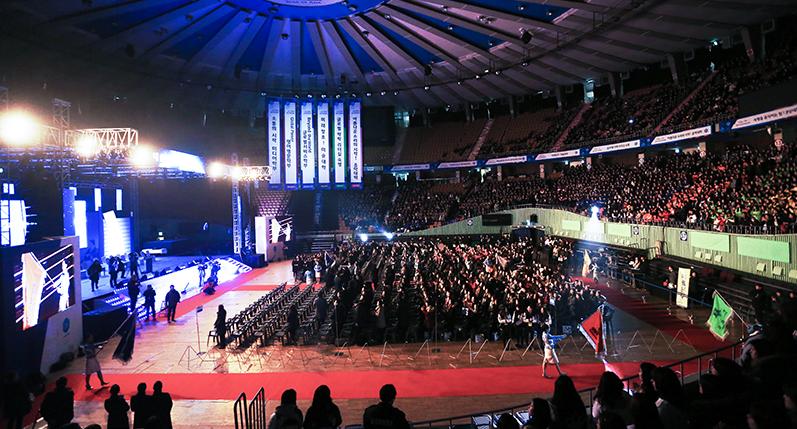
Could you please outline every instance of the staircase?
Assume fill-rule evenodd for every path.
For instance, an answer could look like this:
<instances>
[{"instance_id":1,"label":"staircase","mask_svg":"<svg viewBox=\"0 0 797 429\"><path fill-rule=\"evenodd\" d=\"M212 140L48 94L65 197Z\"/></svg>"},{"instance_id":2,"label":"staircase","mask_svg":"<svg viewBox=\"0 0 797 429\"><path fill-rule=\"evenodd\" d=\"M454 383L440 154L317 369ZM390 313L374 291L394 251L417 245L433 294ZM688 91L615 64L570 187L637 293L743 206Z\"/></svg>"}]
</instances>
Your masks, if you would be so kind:
<instances>
[{"instance_id":1,"label":"staircase","mask_svg":"<svg viewBox=\"0 0 797 429\"><path fill-rule=\"evenodd\" d=\"M492 117L486 121L484 126L472 149L467 158L469 161L475 160L482 146L486 140L494 123L494 119Z\"/></svg>"},{"instance_id":2,"label":"staircase","mask_svg":"<svg viewBox=\"0 0 797 429\"><path fill-rule=\"evenodd\" d=\"M401 155L408 131L408 128L402 127L398 127L396 134L394 150L391 161L394 165L400 163Z\"/></svg>"},{"instance_id":3,"label":"staircase","mask_svg":"<svg viewBox=\"0 0 797 429\"><path fill-rule=\"evenodd\" d=\"M586 111L592 108L592 104L588 103L584 103L580 109L574 117L568 126L562 133L559 137L556 142L551 149L552 153L560 150L572 129L576 127L581 121Z\"/></svg>"},{"instance_id":4,"label":"staircase","mask_svg":"<svg viewBox=\"0 0 797 429\"><path fill-rule=\"evenodd\" d=\"M695 98L708 83L714 79L718 72L714 72L705 79L688 95L683 99L679 105L675 108L658 124L654 130L654 134L661 130L664 126L674 115L680 111L690 102Z\"/></svg>"}]
</instances>

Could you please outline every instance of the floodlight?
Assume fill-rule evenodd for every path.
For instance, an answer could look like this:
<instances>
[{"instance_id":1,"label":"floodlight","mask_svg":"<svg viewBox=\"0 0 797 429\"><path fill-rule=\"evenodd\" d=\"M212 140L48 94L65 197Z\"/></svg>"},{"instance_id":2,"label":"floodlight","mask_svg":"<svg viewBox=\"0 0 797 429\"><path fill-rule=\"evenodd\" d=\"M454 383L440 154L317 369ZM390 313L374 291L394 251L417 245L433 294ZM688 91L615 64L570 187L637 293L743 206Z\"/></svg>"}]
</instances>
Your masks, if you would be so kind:
<instances>
[{"instance_id":1,"label":"floodlight","mask_svg":"<svg viewBox=\"0 0 797 429\"><path fill-rule=\"evenodd\" d=\"M218 162L214 162L209 165L208 170L208 176L213 179L217 179L223 177L225 172L225 166Z\"/></svg>"},{"instance_id":2,"label":"floodlight","mask_svg":"<svg viewBox=\"0 0 797 429\"><path fill-rule=\"evenodd\" d=\"M242 168L238 166L235 166L230 168L230 176L232 180L238 181L242 179L244 174L244 172Z\"/></svg>"},{"instance_id":3,"label":"floodlight","mask_svg":"<svg viewBox=\"0 0 797 429\"><path fill-rule=\"evenodd\" d=\"M386 232L388 231L384 232L383 233L384 237L389 241L390 241L394 238L395 234L391 232Z\"/></svg>"},{"instance_id":4,"label":"floodlight","mask_svg":"<svg viewBox=\"0 0 797 429\"><path fill-rule=\"evenodd\" d=\"M364 243L368 241L368 234L364 233L359 233L361 234L358 234L359 239Z\"/></svg>"},{"instance_id":5,"label":"floodlight","mask_svg":"<svg viewBox=\"0 0 797 429\"><path fill-rule=\"evenodd\" d=\"M138 167L150 167L154 165L156 158L156 154L151 148L147 146L142 146L140 145L133 148L130 153L129 157L132 164Z\"/></svg>"},{"instance_id":6,"label":"floodlight","mask_svg":"<svg viewBox=\"0 0 797 429\"><path fill-rule=\"evenodd\" d=\"M79 138L75 143L74 150L79 156L87 158L95 156L97 154L99 147L99 143L95 135L89 134L82 134Z\"/></svg>"},{"instance_id":7,"label":"floodlight","mask_svg":"<svg viewBox=\"0 0 797 429\"><path fill-rule=\"evenodd\" d=\"M34 116L24 111L11 111L4 114L0 119L0 141L11 146L24 146L32 144L36 141L39 129L39 126Z\"/></svg>"}]
</instances>

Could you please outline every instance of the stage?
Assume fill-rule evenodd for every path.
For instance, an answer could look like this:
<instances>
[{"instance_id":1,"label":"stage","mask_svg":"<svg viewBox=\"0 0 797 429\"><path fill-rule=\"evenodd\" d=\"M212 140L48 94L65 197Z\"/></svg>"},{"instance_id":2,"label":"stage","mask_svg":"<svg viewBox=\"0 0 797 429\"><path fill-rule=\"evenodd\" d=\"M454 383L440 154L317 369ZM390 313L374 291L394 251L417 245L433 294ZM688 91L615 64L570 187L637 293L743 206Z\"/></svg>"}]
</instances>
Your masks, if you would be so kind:
<instances>
[{"instance_id":1,"label":"stage","mask_svg":"<svg viewBox=\"0 0 797 429\"><path fill-rule=\"evenodd\" d=\"M343 414L345 424L360 424L363 408L376 401L378 389L383 383L394 383L398 391L397 405L414 421L457 415L528 402L533 396L546 396L552 392L554 379L543 379L541 372L541 352L537 349L504 351L504 343L467 344L441 341L438 353L420 344L393 344L338 348L330 345L290 347L252 347L244 352L210 350L201 361L197 359L187 362L185 352L189 346L207 353L206 340L214 320L216 307L223 303L229 318L282 282L292 281L291 262L283 261L245 273L222 285L215 296L199 295L185 299L178 305L178 323L168 325L161 314L157 322L144 322L138 332L133 360L127 366L111 359L111 350L119 339L114 339L100 355L103 371L109 383L119 383L126 398L133 394L137 383L161 380L176 401L172 415L175 428L232 428L232 403L242 391L250 397L262 386L268 399L268 413L272 412L283 389L291 387L297 389L300 407L305 411L318 384L328 384ZM664 364L695 355L707 348L720 346L702 325L709 310L694 310L695 325L690 324L682 309L667 315L666 304L649 297L644 305L630 288L599 285L617 311L614 318L614 331L606 361L598 359L579 333L563 341L559 353L563 370L572 377L578 389L596 385L601 373L608 368L622 376L635 375L641 360ZM83 425L106 420L102 402L107 396L107 389L85 392L81 374L84 362L78 359L65 371L76 394L76 421ZM197 305L205 306L203 313L194 312ZM555 375L555 369L549 367L549 375Z\"/></svg>"}]
</instances>

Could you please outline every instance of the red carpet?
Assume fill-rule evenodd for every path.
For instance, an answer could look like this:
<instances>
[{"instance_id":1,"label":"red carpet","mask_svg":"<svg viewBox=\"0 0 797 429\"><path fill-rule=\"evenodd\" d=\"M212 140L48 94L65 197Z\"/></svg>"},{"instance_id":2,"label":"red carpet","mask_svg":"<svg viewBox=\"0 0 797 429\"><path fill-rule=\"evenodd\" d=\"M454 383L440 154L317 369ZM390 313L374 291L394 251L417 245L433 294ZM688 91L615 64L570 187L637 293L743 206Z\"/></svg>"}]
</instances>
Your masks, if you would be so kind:
<instances>
[{"instance_id":1,"label":"red carpet","mask_svg":"<svg viewBox=\"0 0 797 429\"><path fill-rule=\"evenodd\" d=\"M254 269L246 273L240 275L233 279L223 283L218 286L214 295L208 295L200 293L182 301L178 304L176 312L176 319L192 312L199 306L206 304L227 292L237 289L258 276L269 268L263 268L261 269ZM161 313L165 318L165 309Z\"/></svg>"},{"instance_id":2,"label":"red carpet","mask_svg":"<svg viewBox=\"0 0 797 429\"><path fill-rule=\"evenodd\" d=\"M288 388L296 389L299 399L311 399L315 388L322 383L330 386L334 397L340 399L375 398L380 387L387 383L395 384L400 397L443 397L512 394L551 393L553 389L554 379L542 379L540 365L506 367L417 370L383 370L316 372L286 372L231 374L174 373L168 374L107 374L109 383L119 384L125 395L134 394L137 383L144 382L150 386L159 379L164 383L164 390L169 392L174 399L195 400L235 400L241 392L255 392L261 387L265 387L268 399L279 399L281 392ZM563 370L572 377L578 388L585 388L597 385L600 376L605 369L602 363L563 365ZM88 392L83 389L83 376L76 374L69 376L69 384L75 391L77 400L104 400L107 396L107 389ZM635 374L638 370L638 362L612 363L612 367L621 377Z\"/></svg>"},{"instance_id":3,"label":"red carpet","mask_svg":"<svg viewBox=\"0 0 797 429\"><path fill-rule=\"evenodd\" d=\"M729 344L718 340L710 333L703 320L696 320L694 325L687 323L667 313L666 305L646 303L623 294L618 290L604 284L596 283L591 279L579 278L596 289L606 296L610 304L628 313L634 317L660 330L665 334L674 337L682 330L693 347L702 352L712 351ZM679 335L678 340L686 342L684 338Z\"/></svg>"}]
</instances>

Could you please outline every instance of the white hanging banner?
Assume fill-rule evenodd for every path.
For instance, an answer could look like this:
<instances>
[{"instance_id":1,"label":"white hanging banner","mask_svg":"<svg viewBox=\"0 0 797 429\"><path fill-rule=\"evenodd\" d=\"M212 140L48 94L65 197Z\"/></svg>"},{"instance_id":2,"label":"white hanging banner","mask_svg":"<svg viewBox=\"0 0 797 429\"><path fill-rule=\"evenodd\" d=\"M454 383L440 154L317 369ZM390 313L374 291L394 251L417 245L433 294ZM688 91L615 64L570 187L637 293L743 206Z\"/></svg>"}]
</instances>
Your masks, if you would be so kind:
<instances>
[{"instance_id":1,"label":"white hanging banner","mask_svg":"<svg viewBox=\"0 0 797 429\"><path fill-rule=\"evenodd\" d=\"M349 105L349 161L350 183L352 187L357 188L361 187L362 181L362 146L361 123L361 101L352 101Z\"/></svg>"},{"instance_id":2,"label":"white hanging banner","mask_svg":"<svg viewBox=\"0 0 797 429\"><path fill-rule=\"evenodd\" d=\"M323 188L330 183L330 173L329 120L329 105L326 101L317 105L317 136L318 164L318 182Z\"/></svg>"},{"instance_id":3,"label":"white hanging banner","mask_svg":"<svg viewBox=\"0 0 797 429\"><path fill-rule=\"evenodd\" d=\"M316 173L315 172L316 165L315 142L315 131L313 113L313 102L302 102L300 109L301 116L300 129L301 155L300 153L302 177L302 188L307 189L313 189L315 186Z\"/></svg>"},{"instance_id":4,"label":"white hanging banner","mask_svg":"<svg viewBox=\"0 0 797 429\"><path fill-rule=\"evenodd\" d=\"M281 122L280 123L281 116L281 102L277 99L273 99L268 102L267 111L267 123L268 128L267 132L269 156L269 165L271 169L271 174L270 185L277 187L282 183L282 157Z\"/></svg>"},{"instance_id":5,"label":"white hanging banner","mask_svg":"<svg viewBox=\"0 0 797 429\"><path fill-rule=\"evenodd\" d=\"M286 188L291 189L297 189L297 160L296 109L296 102L292 101L285 102L283 113L284 134L285 162L285 180Z\"/></svg>"},{"instance_id":6,"label":"white hanging banner","mask_svg":"<svg viewBox=\"0 0 797 429\"><path fill-rule=\"evenodd\" d=\"M345 185L346 179L346 167L345 128L345 111L343 102L335 102L333 106L333 112L334 116L333 125L333 132L334 158L333 158L335 173L335 185Z\"/></svg>"}]
</instances>

